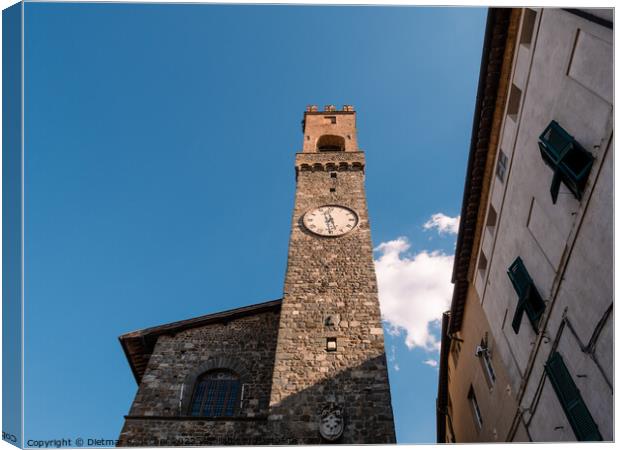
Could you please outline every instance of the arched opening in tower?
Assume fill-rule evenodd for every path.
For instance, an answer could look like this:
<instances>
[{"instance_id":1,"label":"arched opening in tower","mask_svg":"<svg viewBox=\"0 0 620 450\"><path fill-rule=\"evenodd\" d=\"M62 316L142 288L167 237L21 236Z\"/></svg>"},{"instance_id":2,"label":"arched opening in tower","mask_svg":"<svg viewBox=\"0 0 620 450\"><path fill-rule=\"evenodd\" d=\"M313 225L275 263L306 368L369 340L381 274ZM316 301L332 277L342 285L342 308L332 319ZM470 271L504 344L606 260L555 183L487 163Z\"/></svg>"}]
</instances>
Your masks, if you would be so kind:
<instances>
[{"instance_id":1,"label":"arched opening in tower","mask_svg":"<svg viewBox=\"0 0 620 450\"><path fill-rule=\"evenodd\" d=\"M317 144L317 150L321 152L328 151L344 151L345 147L345 140L343 137L334 135L323 135L318 139Z\"/></svg>"}]
</instances>

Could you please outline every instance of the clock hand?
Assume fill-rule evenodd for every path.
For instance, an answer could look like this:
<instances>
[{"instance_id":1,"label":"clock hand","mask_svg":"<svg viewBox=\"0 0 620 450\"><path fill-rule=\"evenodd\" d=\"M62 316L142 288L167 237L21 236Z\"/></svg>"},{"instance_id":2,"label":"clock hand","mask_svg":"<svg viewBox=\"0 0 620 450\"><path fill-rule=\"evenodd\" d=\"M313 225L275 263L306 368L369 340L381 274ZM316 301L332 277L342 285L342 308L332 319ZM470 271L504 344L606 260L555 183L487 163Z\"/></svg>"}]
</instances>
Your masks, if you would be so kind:
<instances>
[{"instance_id":1,"label":"clock hand","mask_svg":"<svg viewBox=\"0 0 620 450\"><path fill-rule=\"evenodd\" d=\"M329 212L325 213L324 214L325 223L327 227L329 232L331 233L332 230L335 229L334 219L333 218Z\"/></svg>"}]
</instances>

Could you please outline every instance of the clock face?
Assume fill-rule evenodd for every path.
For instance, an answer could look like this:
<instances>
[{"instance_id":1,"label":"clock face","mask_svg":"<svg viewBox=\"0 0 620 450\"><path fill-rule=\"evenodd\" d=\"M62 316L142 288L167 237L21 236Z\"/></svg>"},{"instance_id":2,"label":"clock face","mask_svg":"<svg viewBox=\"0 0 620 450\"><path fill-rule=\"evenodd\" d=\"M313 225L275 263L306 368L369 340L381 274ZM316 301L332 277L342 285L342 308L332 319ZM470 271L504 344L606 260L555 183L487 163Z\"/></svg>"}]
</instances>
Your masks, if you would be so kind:
<instances>
[{"instance_id":1,"label":"clock face","mask_svg":"<svg viewBox=\"0 0 620 450\"><path fill-rule=\"evenodd\" d=\"M314 233L323 236L340 236L352 230L358 224L358 215L352 210L341 206L331 205L325 205L307 212L304 216L303 221L305 227Z\"/></svg>"}]
</instances>

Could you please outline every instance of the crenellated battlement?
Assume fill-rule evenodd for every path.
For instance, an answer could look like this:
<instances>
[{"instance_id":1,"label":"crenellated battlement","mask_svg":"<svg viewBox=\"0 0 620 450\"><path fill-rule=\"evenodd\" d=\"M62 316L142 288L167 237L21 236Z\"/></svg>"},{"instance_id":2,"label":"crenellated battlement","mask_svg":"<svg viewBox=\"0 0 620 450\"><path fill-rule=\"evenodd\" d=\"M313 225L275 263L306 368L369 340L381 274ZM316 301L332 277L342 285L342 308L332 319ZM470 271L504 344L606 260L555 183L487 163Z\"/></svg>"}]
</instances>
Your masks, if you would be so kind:
<instances>
[{"instance_id":1,"label":"crenellated battlement","mask_svg":"<svg viewBox=\"0 0 620 450\"><path fill-rule=\"evenodd\" d=\"M326 113L351 113L355 112L353 105L343 105L341 110L337 109L336 105L331 104L325 105L322 111L319 110L317 105L307 105L305 113L319 113L317 114Z\"/></svg>"}]
</instances>

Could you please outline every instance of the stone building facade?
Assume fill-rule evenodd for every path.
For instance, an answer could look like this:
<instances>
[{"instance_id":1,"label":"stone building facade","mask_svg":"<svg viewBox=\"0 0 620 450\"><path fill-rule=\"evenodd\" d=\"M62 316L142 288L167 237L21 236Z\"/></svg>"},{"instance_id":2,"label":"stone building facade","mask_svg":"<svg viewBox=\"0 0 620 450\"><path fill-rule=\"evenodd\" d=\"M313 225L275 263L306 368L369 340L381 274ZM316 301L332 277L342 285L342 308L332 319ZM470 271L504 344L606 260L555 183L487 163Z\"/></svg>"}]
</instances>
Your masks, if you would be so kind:
<instances>
[{"instance_id":1,"label":"stone building facade","mask_svg":"<svg viewBox=\"0 0 620 450\"><path fill-rule=\"evenodd\" d=\"M355 111L346 104L340 111L328 104L322 112L315 106L308 107L303 120L303 151L297 154L295 167L297 183L283 299L200 317L125 334L119 338L139 386L119 439L119 446L251 444L395 443L393 417L364 186L365 155L357 146Z\"/></svg>"},{"instance_id":2,"label":"stone building facade","mask_svg":"<svg viewBox=\"0 0 620 450\"><path fill-rule=\"evenodd\" d=\"M453 275L455 287L450 311L444 317L437 410L438 442L613 440L613 11L609 9L524 9L491 9L489 15Z\"/></svg>"}]
</instances>

